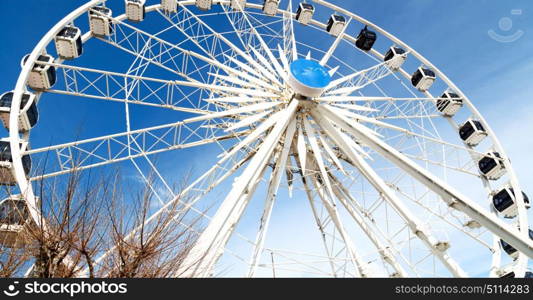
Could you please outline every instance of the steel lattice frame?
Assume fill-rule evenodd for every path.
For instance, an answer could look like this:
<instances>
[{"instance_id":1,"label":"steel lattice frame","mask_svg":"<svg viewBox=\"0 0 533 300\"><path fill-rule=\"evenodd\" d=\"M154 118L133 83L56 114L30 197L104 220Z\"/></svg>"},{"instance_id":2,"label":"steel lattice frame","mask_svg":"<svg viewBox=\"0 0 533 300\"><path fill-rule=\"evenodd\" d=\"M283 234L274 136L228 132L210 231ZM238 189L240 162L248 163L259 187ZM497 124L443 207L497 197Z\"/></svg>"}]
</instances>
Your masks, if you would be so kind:
<instances>
[{"instance_id":1,"label":"steel lattice frame","mask_svg":"<svg viewBox=\"0 0 533 300\"><path fill-rule=\"evenodd\" d=\"M365 261L368 257L380 261L390 276L468 276L420 215L413 205L451 227L492 253L492 262L488 268L494 277L501 266L500 237L520 251L514 270L519 277L525 273L529 258L533 258L533 243L528 237L528 218L518 179L503 148L491 128L464 93L435 66L412 48L376 25L342 8L324 1L313 1L317 8L331 10L348 18L349 24L327 49L319 49L297 40L292 2L273 17L265 17L261 12L262 5L248 1L245 8L231 10L229 0L214 0L239 38L231 40L208 24L209 12L199 13L193 9L195 0L180 1L180 12L173 14L163 12L159 4L146 7L147 15L156 14L170 26L160 32L177 30L198 48L198 52L187 49L187 44L176 44L139 29L123 15L112 18L115 33L99 40L136 58L127 73L114 72L69 65L59 60L50 64L62 71L64 88L53 88L43 93L55 93L124 103L126 110L133 104L198 114L198 116L166 125L131 130L128 112L126 132L20 152L19 139L29 140L29 133L20 136L18 125L19 105L31 70L36 60L63 27L71 23L105 0L92 0L65 17L46 34L31 53L19 76L11 108L10 133L14 170L19 189L25 196L32 217L39 225L40 219L31 182L42 177L26 178L21 160L22 154L54 153L57 158L57 170L44 174L45 178L70 173L74 167L82 170L128 160L143 174L135 159L144 158L171 193L168 184L149 158L152 154L210 144L219 144L223 152L218 163L181 193L192 198L191 206L210 222L186 260L184 270L176 270L176 276L208 277L216 274L215 265L223 253L230 253L244 262L247 276L257 276L258 268L294 271L294 264L303 268L296 271L319 276L375 276ZM465 107L487 130L493 150L503 155L508 183L515 190L520 230L499 218L496 211L465 196L444 179L432 174L431 168L436 166L476 177L488 195L494 188L471 164L484 153L469 146L447 141L440 136L432 120L443 117L456 130L459 125L453 117L442 116L429 107L438 99L427 91L421 98L406 83L412 76L402 68L395 73L383 62L383 54L373 49L366 54L375 65L359 69L334 55L336 48L343 43L353 45L356 39L345 30L354 22L368 26L390 42L407 50L408 56L434 71L441 82L464 100ZM280 186L293 189L299 181L298 189L306 195L325 247L326 256L300 253L266 247L265 241L274 203ZM307 54L299 49L313 51L322 65L330 66L336 78L324 95L311 102L292 99L292 92L285 83L289 61ZM260 182L267 185L266 200L255 240L237 234L234 230ZM194 204L228 178L240 170L244 169L214 216L210 217L195 208ZM377 83L387 78L393 78L409 92L409 96L389 97ZM349 217L374 248L369 255L353 242L353 235L346 227ZM253 247L251 258L242 258L240 253L233 252L226 246L233 235ZM179 80L143 77L143 73L150 64L175 74ZM404 188L406 176L424 188L422 195ZM404 223L393 232L389 231L388 210ZM365 192L357 191L357 184L374 189L374 200L368 205ZM430 146L437 143L443 157L442 161L431 159ZM327 26L314 18L306 28L323 32ZM485 228L477 231L462 226L469 218ZM421 266L431 259L442 267L423 271ZM370 161L381 157L390 163L375 168ZM446 159L446 153L462 156L455 164ZM272 264L261 263L264 253L272 255ZM363 95L366 87L374 88L378 95ZM433 204L426 199L433 195L438 197L441 204ZM429 129L411 120L427 119ZM406 120L405 128L386 121ZM220 142L235 140L235 144L227 149ZM94 37L89 32L83 36L83 43ZM421 257L412 257L410 251L424 253ZM390 170L391 178L382 178L385 171ZM287 262L274 263L274 255ZM166 202L153 218L172 202ZM408 145L408 137L415 140L415 145ZM413 148L423 153L409 153ZM327 265L327 271L318 266Z\"/></svg>"}]
</instances>

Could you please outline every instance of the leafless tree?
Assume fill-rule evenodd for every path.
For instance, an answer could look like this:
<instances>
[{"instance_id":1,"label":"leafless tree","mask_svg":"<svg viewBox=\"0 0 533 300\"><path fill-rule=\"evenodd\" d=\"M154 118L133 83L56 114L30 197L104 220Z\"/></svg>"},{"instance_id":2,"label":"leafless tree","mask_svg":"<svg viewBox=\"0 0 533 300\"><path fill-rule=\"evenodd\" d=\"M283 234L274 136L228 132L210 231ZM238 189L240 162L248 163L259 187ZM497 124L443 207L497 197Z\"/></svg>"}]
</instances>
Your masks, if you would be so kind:
<instances>
[{"instance_id":1,"label":"leafless tree","mask_svg":"<svg viewBox=\"0 0 533 300\"><path fill-rule=\"evenodd\" d=\"M155 217L150 218L160 203L172 199L174 195L167 195L164 199L152 189L154 183L150 181L140 189L138 187L123 189L119 172L108 175L100 175L91 177L91 173L72 172L65 183L57 180L41 180L36 193L40 200L42 226L27 226L21 237L25 243L16 248L0 248L1 277L21 276L23 269L33 263L31 277L73 277L82 275L92 277L118 277L122 278L139 277L159 278L172 276L193 244L200 225L200 215L192 216L186 197L178 197L178 201L174 201ZM181 189L176 189L173 194L179 195ZM98 260L105 253L105 259Z\"/></svg>"}]
</instances>

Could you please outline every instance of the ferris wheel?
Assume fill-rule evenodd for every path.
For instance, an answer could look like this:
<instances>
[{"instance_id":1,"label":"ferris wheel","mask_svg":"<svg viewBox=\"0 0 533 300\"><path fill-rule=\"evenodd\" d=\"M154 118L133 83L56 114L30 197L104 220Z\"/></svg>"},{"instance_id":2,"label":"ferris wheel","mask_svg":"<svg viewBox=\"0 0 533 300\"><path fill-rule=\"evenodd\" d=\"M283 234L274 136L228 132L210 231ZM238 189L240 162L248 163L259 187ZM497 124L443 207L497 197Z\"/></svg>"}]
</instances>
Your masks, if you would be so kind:
<instances>
[{"instance_id":1,"label":"ferris wheel","mask_svg":"<svg viewBox=\"0 0 533 300\"><path fill-rule=\"evenodd\" d=\"M157 183L151 183L161 202L148 222L185 194L192 201L188 204L204 221L205 225L175 276L194 277L224 276L441 277L491 276L496 277L529 277L528 260L533 257L533 235L528 222L529 200L522 189L510 161L490 126L464 93L433 64L395 36L351 11L325 1L167 0L156 1L134 0L91 0L56 24L21 63L22 69L14 90L0 96L0 116L10 135L0 141L0 179L2 185L15 185L20 194L2 200L1 239L3 247L15 247L26 222L42 222L32 184L46 178L65 178L70 172L126 164L142 179L156 173ZM201 171L197 178L177 196L170 187L179 178L188 159L182 152L202 154L193 162ZM103 124L85 123L89 137L77 137L75 111L90 107L92 115L102 115ZM4 217L13 209L24 205L29 209L28 221ZM32 172L32 164L45 158L48 162L43 175ZM50 145L51 133L58 132L60 142ZM63 126L54 132L43 124ZM58 121L57 110L64 112Z\"/></svg>"}]
</instances>

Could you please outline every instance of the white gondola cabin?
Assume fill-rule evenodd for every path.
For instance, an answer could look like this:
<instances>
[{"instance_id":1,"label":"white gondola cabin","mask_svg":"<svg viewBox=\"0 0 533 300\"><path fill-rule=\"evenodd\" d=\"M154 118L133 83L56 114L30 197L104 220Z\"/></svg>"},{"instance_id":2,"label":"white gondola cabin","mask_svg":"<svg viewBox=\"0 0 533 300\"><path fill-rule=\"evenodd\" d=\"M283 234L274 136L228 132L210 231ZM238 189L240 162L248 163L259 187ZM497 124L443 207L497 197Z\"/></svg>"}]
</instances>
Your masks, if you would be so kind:
<instances>
[{"instance_id":1,"label":"white gondola cabin","mask_svg":"<svg viewBox=\"0 0 533 300\"><path fill-rule=\"evenodd\" d=\"M41 54L37 59L29 75L27 85L32 89L40 91L45 90L51 88L55 84L56 80L56 67L44 63L54 63L54 58L47 54ZM30 55L26 55L22 61L21 66L24 66L28 59Z\"/></svg>"},{"instance_id":2,"label":"white gondola cabin","mask_svg":"<svg viewBox=\"0 0 533 300\"><path fill-rule=\"evenodd\" d=\"M420 92L425 92L429 90L434 83L436 79L436 77L435 73L431 70L426 68L421 67L417 69L417 70L412 76L411 81L413 86L417 88Z\"/></svg>"},{"instance_id":3,"label":"white gondola cabin","mask_svg":"<svg viewBox=\"0 0 533 300\"><path fill-rule=\"evenodd\" d=\"M387 52L384 57L384 60L389 68L394 71L396 71L400 69L407 59L407 55L406 51L402 48L392 46Z\"/></svg>"},{"instance_id":4,"label":"white gondola cabin","mask_svg":"<svg viewBox=\"0 0 533 300\"><path fill-rule=\"evenodd\" d=\"M484 140L488 135L485 129L480 121L471 119L462 124L459 128L459 134L461 139L467 144L471 146L476 146Z\"/></svg>"},{"instance_id":5,"label":"white gondola cabin","mask_svg":"<svg viewBox=\"0 0 533 300\"><path fill-rule=\"evenodd\" d=\"M343 30L346 25L346 19L342 16L334 14L330 16L326 29L330 34L334 36L338 36Z\"/></svg>"},{"instance_id":6,"label":"white gondola cabin","mask_svg":"<svg viewBox=\"0 0 533 300\"><path fill-rule=\"evenodd\" d=\"M512 187L506 187L492 194L492 201L495 209L507 218L513 218L517 216L518 211L517 207L516 196ZM530 201L526 194L522 192L525 208L528 209L530 208Z\"/></svg>"},{"instance_id":7,"label":"white gondola cabin","mask_svg":"<svg viewBox=\"0 0 533 300\"><path fill-rule=\"evenodd\" d=\"M231 0L230 4L231 8L235 10L239 10L239 8L240 8L244 9L246 5L247 1L245 0Z\"/></svg>"},{"instance_id":8,"label":"white gondola cabin","mask_svg":"<svg viewBox=\"0 0 533 300\"><path fill-rule=\"evenodd\" d=\"M177 13L178 11L178 1L176 0L161 0L161 6L162 10L168 13Z\"/></svg>"},{"instance_id":9,"label":"white gondola cabin","mask_svg":"<svg viewBox=\"0 0 533 300\"><path fill-rule=\"evenodd\" d=\"M196 0L196 5L198 9L206 11L211 9L212 5L212 0Z\"/></svg>"},{"instance_id":10,"label":"white gondola cabin","mask_svg":"<svg viewBox=\"0 0 533 300\"><path fill-rule=\"evenodd\" d=\"M297 21L301 23L302 24L306 25L312 20L315 10L314 6L310 4L306 3L300 3L295 17Z\"/></svg>"},{"instance_id":11,"label":"white gondola cabin","mask_svg":"<svg viewBox=\"0 0 533 300\"><path fill-rule=\"evenodd\" d=\"M365 26L360 32L355 43L356 47L364 51L370 51L372 48L377 39L377 35L375 32L368 29L368 26Z\"/></svg>"},{"instance_id":12,"label":"white gondola cabin","mask_svg":"<svg viewBox=\"0 0 533 300\"><path fill-rule=\"evenodd\" d=\"M81 56L83 51L82 37L82 33L80 29L76 27L72 26L65 26L54 38L56 50L60 58L65 59L72 59L77 58Z\"/></svg>"},{"instance_id":13,"label":"white gondola cabin","mask_svg":"<svg viewBox=\"0 0 533 300\"><path fill-rule=\"evenodd\" d=\"M126 15L128 19L129 20L135 22L140 22L144 20L146 13L146 9L145 4L146 0L125 0Z\"/></svg>"},{"instance_id":14,"label":"white gondola cabin","mask_svg":"<svg viewBox=\"0 0 533 300\"><path fill-rule=\"evenodd\" d=\"M504 161L501 156L498 152L489 152L478 161L478 165L481 172L487 179L492 180L497 180L501 178L506 172L504 165Z\"/></svg>"},{"instance_id":15,"label":"white gondola cabin","mask_svg":"<svg viewBox=\"0 0 533 300\"><path fill-rule=\"evenodd\" d=\"M497 276L500 278L516 278L515 267L516 269L515 263L513 262L497 271ZM533 272L530 270L526 270L524 277L525 278L533 278Z\"/></svg>"},{"instance_id":16,"label":"white gondola cabin","mask_svg":"<svg viewBox=\"0 0 533 300\"><path fill-rule=\"evenodd\" d=\"M28 226L33 223L30 220L29 213L26 202L21 195L13 195L8 198L0 201L0 244L6 247L12 248L21 247L24 243L24 239L23 235Z\"/></svg>"},{"instance_id":17,"label":"white gondola cabin","mask_svg":"<svg viewBox=\"0 0 533 300\"><path fill-rule=\"evenodd\" d=\"M92 8L89 12L89 17L90 29L93 35L102 37L111 35L113 33L112 22L110 18L112 15L112 10L106 7L101 6L97 6Z\"/></svg>"},{"instance_id":18,"label":"white gondola cabin","mask_svg":"<svg viewBox=\"0 0 533 300\"><path fill-rule=\"evenodd\" d=\"M13 161L11 153L10 138L0 139L0 185L15 185L16 181L13 164ZM24 171L27 177L31 170L31 159L29 155L22 155L22 162ZM20 143L21 152L26 151L28 144L25 142Z\"/></svg>"},{"instance_id":19,"label":"white gondola cabin","mask_svg":"<svg viewBox=\"0 0 533 300\"><path fill-rule=\"evenodd\" d=\"M519 252L512 246L506 242L504 240L500 239L500 244L502 248L510 257L514 259L518 258L518 256ZM529 232L529 237L532 241L533 239L533 230L530 229Z\"/></svg>"},{"instance_id":20,"label":"white gondola cabin","mask_svg":"<svg viewBox=\"0 0 533 300\"><path fill-rule=\"evenodd\" d=\"M436 106L439 111L445 115L450 116L452 116L456 114L462 107L464 102L462 98L457 94L452 92L446 91L436 102Z\"/></svg>"},{"instance_id":21,"label":"white gondola cabin","mask_svg":"<svg viewBox=\"0 0 533 300\"><path fill-rule=\"evenodd\" d=\"M497 276L500 278L514 278L516 277L515 270L514 272L515 267L513 263L512 265L504 267L497 271Z\"/></svg>"},{"instance_id":22,"label":"white gondola cabin","mask_svg":"<svg viewBox=\"0 0 533 300\"><path fill-rule=\"evenodd\" d=\"M36 100L36 96L29 92L24 92L21 99L18 122L19 131L24 132L28 131L35 126L38 120L38 112ZM5 128L9 130L9 123L11 108L12 101L14 93L15 92L11 91L7 92L0 96L0 118L3 123Z\"/></svg>"},{"instance_id":23,"label":"white gondola cabin","mask_svg":"<svg viewBox=\"0 0 533 300\"><path fill-rule=\"evenodd\" d=\"M265 0L263 6L263 11L265 14L273 16L277 14L278 8L279 8L280 0Z\"/></svg>"}]
</instances>

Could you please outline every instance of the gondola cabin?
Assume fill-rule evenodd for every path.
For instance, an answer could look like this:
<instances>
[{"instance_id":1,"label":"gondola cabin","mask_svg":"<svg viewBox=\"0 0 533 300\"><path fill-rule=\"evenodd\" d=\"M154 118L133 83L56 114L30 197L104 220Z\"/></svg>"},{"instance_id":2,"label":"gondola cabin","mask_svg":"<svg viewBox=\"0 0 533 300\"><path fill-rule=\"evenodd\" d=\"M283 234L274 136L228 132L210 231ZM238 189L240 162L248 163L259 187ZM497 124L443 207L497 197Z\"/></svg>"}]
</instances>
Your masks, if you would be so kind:
<instances>
[{"instance_id":1,"label":"gondola cabin","mask_svg":"<svg viewBox=\"0 0 533 300\"><path fill-rule=\"evenodd\" d=\"M302 24L306 25L312 20L315 10L314 6L310 4L306 3L300 3L296 14L295 19Z\"/></svg>"},{"instance_id":2,"label":"gondola cabin","mask_svg":"<svg viewBox=\"0 0 533 300\"><path fill-rule=\"evenodd\" d=\"M101 6L97 6L92 8L89 12L89 17L90 29L93 35L101 37L110 35L113 33L112 22L110 18L112 15L112 10L106 7Z\"/></svg>"},{"instance_id":3,"label":"gondola cabin","mask_svg":"<svg viewBox=\"0 0 533 300\"><path fill-rule=\"evenodd\" d=\"M144 20L146 14L146 10L145 5L146 0L125 0L126 15L128 19L129 20L135 22L140 22Z\"/></svg>"},{"instance_id":4,"label":"gondola cabin","mask_svg":"<svg viewBox=\"0 0 533 300\"><path fill-rule=\"evenodd\" d=\"M509 264L500 268L500 269L496 271L496 275L500 278L516 278L516 262L513 262ZM524 277L525 278L530 278L531 271L527 270L526 271Z\"/></svg>"},{"instance_id":5,"label":"gondola cabin","mask_svg":"<svg viewBox=\"0 0 533 300\"><path fill-rule=\"evenodd\" d=\"M501 268L498 272L497 274L499 278L515 278L516 276L514 269L514 266L506 266L508 267Z\"/></svg>"},{"instance_id":6,"label":"gondola cabin","mask_svg":"<svg viewBox=\"0 0 533 300\"><path fill-rule=\"evenodd\" d=\"M28 207L25 201L21 195L13 195L8 198L0 201L0 244L5 247L14 248L21 247L24 243L24 230L31 224Z\"/></svg>"},{"instance_id":7,"label":"gondola cabin","mask_svg":"<svg viewBox=\"0 0 533 300\"><path fill-rule=\"evenodd\" d=\"M505 274L501 274L503 275L499 277L502 278L515 278L515 272L513 271ZM526 271L524 277L529 279L533 278L533 272L531 271Z\"/></svg>"},{"instance_id":8,"label":"gondola cabin","mask_svg":"<svg viewBox=\"0 0 533 300\"><path fill-rule=\"evenodd\" d=\"M459 128L459 135L462 140L467 144L471 146L476 146L484 140L488 135L485 129L480 121L471 119L462 124Z\"/></svg>"},{"instance_id":9,"label":"gondola cabin","mask_svg":"<svg viewBox=\"0 0 533 300\"><path fill-rule=\"evenodd\" d=\"M29 75L27 85L31 88L35 90L40 91L45 90L51 88L55 84L56 80L56 70L55 66L48 65L51 63L54 63L54 58L47 54L43 54L38 56L36 61ZM22 66L24 66L28 59L30 55L26 55L22 61Z\"/></svg>"},{"instance_id":10,"label":"gondola cabin","mask_svg":"<svg viewBox=\"0 0 533 300\"><path fill-rule=\"evenodd\" d=\"M330 16L330 17L326 28L327 32L334 36L338 36L343 30L346 25L346 19L342 16L334 14Z\"/></svg>"},{"instance_id":11,"label":"gondola cabin","mask_svg":"<svg viewBox=\"0 0 533 300\"><path fill-rule=\"evenodd\" d=\"M417 70L412 76L411 81L413 86L417 88L420 92L425 92L429 90L434 83L436 79L436 75L433 71L426 68L421 67L417 69Z\"/></svg>"},{"instance_id":12,"label":"gondola cabin","mask_svg":"<svg viewBox=\"0 0 533 300\"><path fill-rule=\"evenodd\" d=\"M6 185L11 186L16 184L16 180L14 171L13 162L11 151L10 140L9 138L0 139L0 185ZM31 170L31 160L30 156L26 154L22 156L23 169L27 177ZM25 152L27 148L27 144L27 142L20 143L21 152Z\"/></svg>"},{"instance_id":13,"label":"gondola cabin","mask_svg":"<svg viewBox=\"0 0 533 300\"><path fill-rule=\"evenodd\" d=\"M372 48L377 39L377 35L375 32L368 29L368 26L365 26L360 32L355 43L356 47L364 51L370 51Z\"/></svg>"},{"instance_id":14,"label":"gondola cabin","mask_svg":"<svg viewBox=\"0 0 533 300\"><path fill-rule=\"evenodd\" d=\"M506 172L504 165L504 161L499 153L495 152L488 153L479 160L478 165L481 172L487 179L492 180L497 180L501 178Z\"/></svg>"},{"instance_id":15,"label":"gondola cabin","mask_svg":"<svg viewBox=\"0 0 533 300\"><path fill-rule=\"evenodd\" d=\"M278 9L280 2L280 0L265 0L263 6L263 12L268 15L273 16L277 14Z\"/></svg>"},{"instance_id":16,"label":"gondola cabin","mask_svg":"<svg viewBox=\"0 0 533 300\"><path fill-rule=\"evenodd\" d=\"M509 187L506 187L492 194L492 201L495 209L507 218L512 218L516 217L518 212L517 207L516 197L513 188ZM526 194L522 192L525 207L528 209L530 208L530 201Z\"/></svg>"},{"instance_id":17,"label":"gondola cabin","mask_svg":"<svg viewBox=\"0 0 533 300\"><path fill-rule=\"evenodd\" d=\"M178 11L178 1L176 0L161 0L161 6L162 10L168 13L177 13Z\"/></svg>"},{"instance_id":18,"label":"gondola cabin","mask_svg":"<svg viewBox=\"0 0 533 300\"><path fill-rule=\"evenodd\" d=\"M38 112L36 100L36 96L29 92L24 92L22 95L20 106L18 122L19 132L26 132L35 126L38 120ZM3 123L5 128L9 130L9 123L11 108L12 101L14 93L15 92L11 91L5 93L0 96L0 118Z\"/></svg>"},{"instance_id":19,"label":"gondola cabin","mask_svg":"<svg viewBox=\"0 0 533 300\"><path fill-rule=\"evenodd\" d=\"M407 54L405 50L403 48L397 47L391 47L387 52L384 57L384 62L385 60L386 64L391 70L396 71L400 69L401 67L405 62L407 58Z\"/></svg>"},{"instance_id":20,"label":"gondola cabin","mask_svg":"<svg viewBox=\"0 0 533 300\"><path fill-rule=\"evenodd\" d=\"M442 113L447 116L452 116L456 114L462 107L464 101L458 94L451 92L446 91L438 100L437 98L436 105L437 109Z\"/></svg>"},{"instance_id":21,"label":"gondola cabin","mask_svg":"<svg viewBox=\"0 0 533 300\"><path fill-rule=\"evenodd\" d=\"M72 26L65 26L54 38L56 50L59 57L63 59L72 59L77 58L81 56L83 51L82 37L82 33L80 29L76 27Z\"/></svg>"},{"instance_id":22,"label":"gondola cabin","mask_svg":"<svg viewBox=\"0 0 533 300\"><path fill-rule=\"evenodd\" d=\"M196 0L196 5L198 9L206 11L211 9L212 5L212 0Z\"/></svg>"},{"instance_id":23,"label":"gondola cabin","mask_svg":"<svg viewBox=\"0 0 533 300\"><path fill-rule=\"evenodd\" d=\"M230 5L231 8L235 10L244 9L246 5L247 1L245 0L231 0Z\"/></svg>"},{"instance_id":24,"label":"gondola cabin","mask_svg":"<svg viewBox=\"0 0 533 300\"><path fill-rule=\"evenodd\" d=\"M500 244L502 248L510 257L514 259L518 258L518 256L519 252L512 246L506 242L504 240L500 239ZM529 232L529 237L532 241L533 239L533 230L530 229Z\"/></svg>"}]
</instances>

